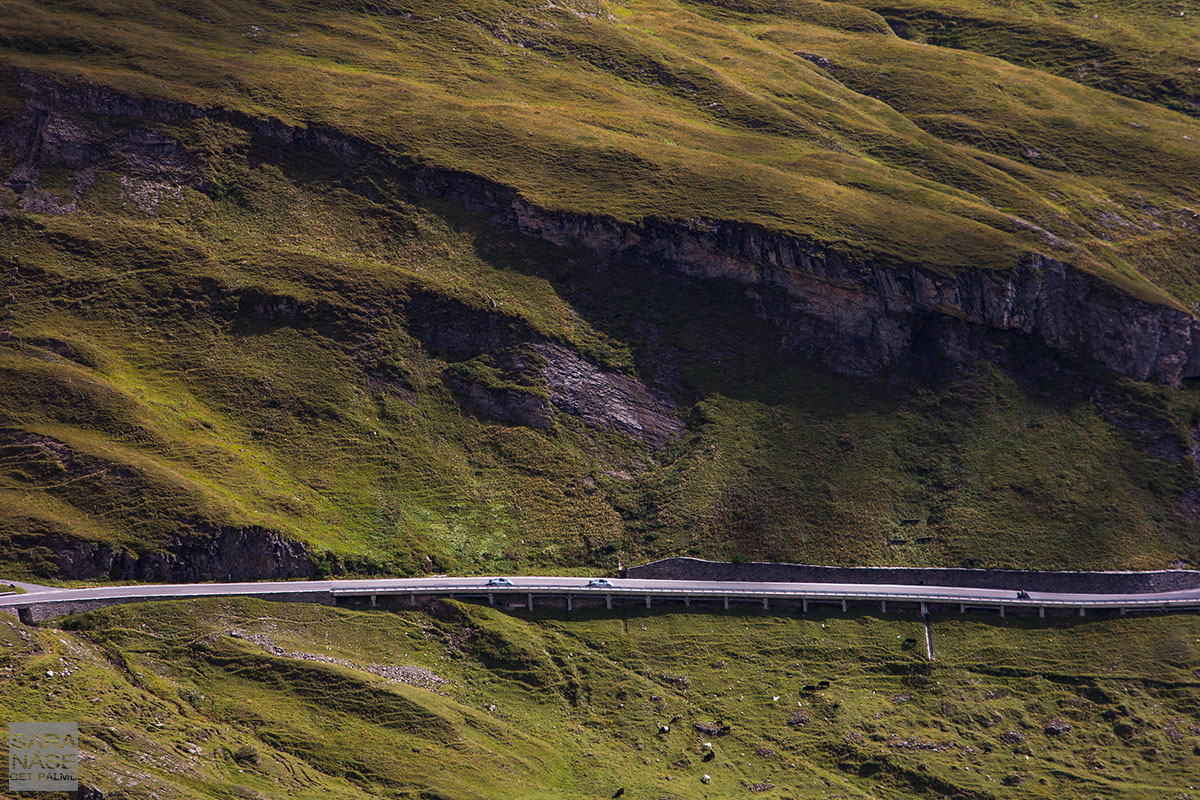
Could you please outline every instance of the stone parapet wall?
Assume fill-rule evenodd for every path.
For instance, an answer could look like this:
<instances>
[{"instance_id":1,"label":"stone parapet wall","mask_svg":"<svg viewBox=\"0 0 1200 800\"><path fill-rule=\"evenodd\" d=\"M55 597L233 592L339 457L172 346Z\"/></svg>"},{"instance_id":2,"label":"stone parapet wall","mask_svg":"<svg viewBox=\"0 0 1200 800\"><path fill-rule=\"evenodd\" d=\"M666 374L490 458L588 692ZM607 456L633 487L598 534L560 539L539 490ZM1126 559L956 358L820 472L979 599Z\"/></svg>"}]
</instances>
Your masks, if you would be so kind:
<instances>
[{"instance_id":1,"label":"stone parapet wall","mask_svg":"<svg viewBox=\"0 0 1200 800\"><path fill-rule=\"evenodd\" d=\"M1129 594L1174 591L1200 588L1200 571L1182 570L1103 572L874 567L841 567L765 562L717 562L691 558L670 558L626 568L625 577L643 579L862 584L935 585L968 588L1005 589L1073 593Z\"/></svg>"}]
</instances>

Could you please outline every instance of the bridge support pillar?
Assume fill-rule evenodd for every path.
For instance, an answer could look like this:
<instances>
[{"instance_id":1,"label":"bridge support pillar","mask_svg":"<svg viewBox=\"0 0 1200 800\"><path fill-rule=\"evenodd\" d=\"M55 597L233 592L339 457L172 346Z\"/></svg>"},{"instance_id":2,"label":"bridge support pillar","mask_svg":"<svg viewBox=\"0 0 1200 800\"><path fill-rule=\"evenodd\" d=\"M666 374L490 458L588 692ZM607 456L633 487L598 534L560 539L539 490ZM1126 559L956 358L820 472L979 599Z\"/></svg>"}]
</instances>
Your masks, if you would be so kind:
<instances>
[{"instance_id":1,"label":"bridge support pillar","mask_svg":"<svg viewBox=\"0 0 1200 800\"><path fill-rule=\"evenodd\" d=\"M495 604L495 600L494 593L489 592L488 594L488 598L489 604L494 606Z\"/></svg>"},{"instance_id":2,"label":"bridge support pillar","mask_svg":"<svg viewBox=\"0 0 1200 800\"><path fill-rule=\"evenodd\" d=\"M645 604L646 608L651 608L652 604L652 599L651 595L645 595Z\"/></svg>"},{"instance_id":3,"label":"bridge support pillar","mask_svg":"<svg viewBox=\"0 0 1200 800\"><path fill-rule=\"evenodd\" d=\"M802 601L802 613L808 613L808 601L805 597Z\"/></svg>"},{"instance_id":4,"label":"bridge support pillar","mask_svg":"<svg viewBox=\"0 0 1200 800\"><path fill-rule=\"evenodd\" d=\"M847 602L844 598L841 602L842 612L845 613L847 612Z\"/></svg>"},{"instance_id":5,"label":"bridge support pillar","mask_svg":"<svg viewBox=\"0 0 1200 800\"><path fill-rule=\"evenodd\" d=\"M569 612L573 610L573 597L569 593L566 597L566 610Z\"/></svg>"},{"instance_id":6,"label":"bridge support pillar","mask_svg":"<svg viewBox=\"0 0 1200 800\"><path fill-rule=\"evenodd\" d=\"M531 593L527 593L527 610L533 610L534 606L534 594L530 592Z\"/></svg>"},{"instance_id":7,"label":"bridge support pillar","mask_svg":"<svg viewBox=\"0 0 1200 800\"><path fill-rule=\"evenodd\" d=\"M1039 607L1039 617L1044 619L1045 615L1045 607Z\"/></svg>"},{"instance_id":8,"label":"bridge support pillar","mask_svg":"<svg viewBox=\"0 0 1200 800\"><path fill-rule=\"evenodd\" d=\"M410 593L409 600L409 604L415 606L417 603L417 596L415 592Z\"/></svg>"},{"instance_id":9,"label":"bridge support pillar","mask_svg":"<svg viewBox=\"0 0 1200 800\"><path fill-rule=\"evenodd\" d=\"M920 606L920 612L922 616L928 616L928 608L926 603L922 602Z\"/></svg>"},{"instance_id":10,"label":"bridge support pillar","mask_svg":"<svg viewBox=\"0 0 1200 800\"><path fill-rule=\"evenodd\" d=\"M691 599L690 597L685 597L684 599L685 605L685 607L690 607Z\"/></svg>"},{"instance_id":11,"label":"bridge support pillar","mask_svg":"<svg viewBox=\"0 0 1200 800\"><path fill-rule=\"evenodd\" d=\"M729 597L725 597L723 598L724 604L724 608L725 610L729 610L730 606L730 601Z\"/></svg>"},{"instance_id":12,"label":"bridge support pillar","mask_svg":"<svg viewBox=\"0 0 1200 800\"><path fill-rule=\"evenodd\" d=\"M370 604L373 608L377 606L377 594L370 594Z\"/></svg>"},{"instance_id":13,"label":"bridge support pillar","mask_svg":"<svg viewBox=\"0 0 1200 800\"><path fill-rule=\"evenodd\" d=\"M1001 618L1005 618L1005 608L1003 605L999 606L999 613Z\"/></svg>"},{"instance_id":14,"label":"bridge support pillar","mask_svg":"<svg viewBox=\"0 0 1200 800\"><path fill-rule=\"evenodd\" d=\"M762 602L762 606L764 610L768 610L770 607L770 603L769 598L764 598Z\"/></svg>"},{"instance_id":15,"label":"bridge support pillar","mask_svg":"<svg viewBox=\"0 0 1200 800\"><path fill-rule=\"evenodd\" d=\"M1084 607L1080 607L1079 610L1079 616L1081 617L1085 617L1086 615L1086 610Z\"/></svg>"},{"instance_id":16,"label":"bridge support pillar","mask_svg":"<svg viewBox=\"0 0 1200 800\"><path fill-rule=\"evenodd\" d=\"M882 600L881 603L881 613L886 613L887 609L887 607L886 600Z\"/></svg>"},{"instance_id":17,"label":"bridge support pillar","mask_svg":"<svg viewBox=\"0 0 1200 800\"><path fill-rule=\"evenodd\" d=\"M1124 616L1125 615L1127 614L1128 609L1124 607L1123 606L1120 610L1120 615Z\"/></svg>"},{"instance_id":18,"label":"bridge support pillar","mask_svg":"<svg viewBox=\"0 0 1200 800\"><path fill-rule=\"evenodd\" d=\"M607 609L611 610L613 606L613 599L611 595L606 595L606 605Z\"/></svg>"},{"instance_id":19,"label":"bridge support pillar","mask_svg":"<svg viewBox=\"0 0 1200 800\"><path fill-rule=\"evenodd\" d=\"M966 607L965 604L960 603L960 614L966 613L965 612Z\"/></svg>"}]
</instances>

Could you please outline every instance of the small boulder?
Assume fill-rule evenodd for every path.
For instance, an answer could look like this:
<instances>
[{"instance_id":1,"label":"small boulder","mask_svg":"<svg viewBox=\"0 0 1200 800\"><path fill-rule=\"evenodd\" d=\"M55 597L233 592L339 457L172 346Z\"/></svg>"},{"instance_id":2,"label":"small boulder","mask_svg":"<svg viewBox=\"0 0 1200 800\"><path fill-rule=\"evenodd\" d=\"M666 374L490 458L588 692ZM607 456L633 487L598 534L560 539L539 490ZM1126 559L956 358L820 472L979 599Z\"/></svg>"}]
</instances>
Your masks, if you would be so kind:
<instances>
[{"instance_id":1,"label":"small boulder","mask_svg":"<svg viewBox=\"0 0 1200 800\"><path fill-rule=\"evenodd\" d=\"M805 725L812 720L810 713L804 710L799 710L792 713L787 723L793 727L797 727Z\"/></svg>"},{"instance_id":2,"label":"small boulder","mask_svg":"<svg viewBox=\"0 0 1200 800\"><path fill-rule=\"evenodd\" d=\"M1006 744L1011 745L1017 745L1025 743L1026 737L1021 732L1014 730L1010 730L1000 735L1001 740Z\"/></svg>"},{"instance_id":3,"label":"small boulder","mask_svg":"<svg viewBox=\"0 0 1200 800\"><path fill-rule=\"evenodd\" d=\"M1046 722L1044 729L1047 735L1058 736L1069 732L1073 729L1070 724L1060 718L1052 718Z\"/></svg>"}]
</instances>

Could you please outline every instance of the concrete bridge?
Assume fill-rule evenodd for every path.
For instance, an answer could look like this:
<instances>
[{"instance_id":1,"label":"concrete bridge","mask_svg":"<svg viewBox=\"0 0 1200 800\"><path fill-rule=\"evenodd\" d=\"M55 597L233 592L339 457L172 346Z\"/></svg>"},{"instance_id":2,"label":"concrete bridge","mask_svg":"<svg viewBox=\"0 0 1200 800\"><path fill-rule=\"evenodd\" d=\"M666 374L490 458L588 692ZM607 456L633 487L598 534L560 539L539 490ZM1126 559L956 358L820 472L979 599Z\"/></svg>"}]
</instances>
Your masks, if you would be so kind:
<instances>
[{"instance_id":1,"label":"concrete bridge","mask_svg":"<svg viewBox=\"0 0 1200 800\"><path fill-rule=\"evenodd\" d=\"M221 596L255 596L273 600L355 606L412 605L437 597L473 599L510 609L558 608L568 611L585 608L651 607L667 603L689 606L696 604L727 609L752 605L765 610L856 609L869 608L881 613L916 612L963 612L982 608L996 612L998 616L1064 614L1083 616L1099 612L1119 614L1148 611L1200 611L1200 589L1131 594L1101 594L1030 592L1026 598L1011 590L945 586L678 580L608 579L606 585L587 578L531 576L508 577L508 585L490 585L487 577L435 577L403 579L342 580L108 586L62 589L25 584L26 594L0 595L0 607L29 623L119 603Z\"/></svg>"}]
</instances>

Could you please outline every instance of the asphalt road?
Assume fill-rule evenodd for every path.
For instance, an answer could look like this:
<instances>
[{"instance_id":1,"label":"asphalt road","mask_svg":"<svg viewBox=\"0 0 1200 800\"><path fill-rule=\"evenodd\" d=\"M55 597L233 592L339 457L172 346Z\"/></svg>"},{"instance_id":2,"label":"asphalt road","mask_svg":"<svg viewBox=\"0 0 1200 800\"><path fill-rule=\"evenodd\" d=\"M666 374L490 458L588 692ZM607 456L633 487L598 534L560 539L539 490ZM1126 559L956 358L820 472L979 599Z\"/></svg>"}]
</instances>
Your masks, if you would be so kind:
<instances>
[{"instance_id":1,"label":"asphalt road","mask_svg":"<svg viewBox=\"0 0 1200 800\"><path fill-rule=\"evenodd\" d=\"M1181 591L1126 595L1030 592L1029 599L1018 599L1015 591L1007 590L914 585L737 582L609 579L612 587L588 587L589 578L530 576L511 577L512 587L488 587L486 577L446 577L399 579L298 581L232 583L154 584L63 589L21 584L28 594L0 596L0 607L29 606L55 602L118 599L158 600L175 598L241 595L264 596L287 593L332 592L336 597L399 594L504 594L630 596L663 598L729 598L733 600L787 599L920 602L996 606L1068 607L1073 608L1200 607L1200 589Z\"/></svg>"}]
</instances>

